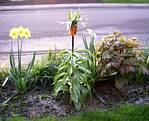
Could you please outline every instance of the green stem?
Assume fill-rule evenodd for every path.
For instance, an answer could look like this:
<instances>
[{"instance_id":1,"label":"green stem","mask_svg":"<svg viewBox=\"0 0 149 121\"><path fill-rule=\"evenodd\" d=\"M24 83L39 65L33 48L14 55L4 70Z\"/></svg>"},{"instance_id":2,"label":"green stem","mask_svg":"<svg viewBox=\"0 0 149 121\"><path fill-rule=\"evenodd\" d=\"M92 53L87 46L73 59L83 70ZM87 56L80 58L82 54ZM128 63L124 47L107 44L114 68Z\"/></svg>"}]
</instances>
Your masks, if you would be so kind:
<instances>
[{"instance_id":1,"label":"green stem","mask_svg":"<svg viewBox=\"0 0 149 121\"><path fill-rule=\"evenodd\" d=\"M72 35L72 54L74 51L74 35Z\"/></svg>"},{"instance_id":2,"label":"green stem","mask_svg":"<svg viewBox=\"0 0 149 121\"><path fill-rule=\"evenodd\" d=\"M17 42L18 52L18 70L19 78L21 78L21 60L20 62L21 58L20 56L21 56L20 44L20 40L18 38Z\"/></svg>"}]
</instances>

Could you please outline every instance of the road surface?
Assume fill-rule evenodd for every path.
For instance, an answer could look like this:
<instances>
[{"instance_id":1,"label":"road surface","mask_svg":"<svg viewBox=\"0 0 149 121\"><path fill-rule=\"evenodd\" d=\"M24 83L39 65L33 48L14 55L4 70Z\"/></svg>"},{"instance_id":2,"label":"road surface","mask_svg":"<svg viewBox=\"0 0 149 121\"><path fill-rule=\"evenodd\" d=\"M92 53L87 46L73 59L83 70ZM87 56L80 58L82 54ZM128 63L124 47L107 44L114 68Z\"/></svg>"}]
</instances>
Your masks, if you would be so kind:
<instances>
[{"instance_id":1,"label":"road surface","mask_svg":"<svg viewBox=\"0 0 149 121\"><path fill-rule=\"evenodd\" d=\"M67 19L68 8L50 8L52 9L30 10L8 11L0 11L0 53L6 52L7 51L8 53L10 46L10 39L8 35L9 31L12 27L24 26L29 28L31 30L32 34L32 38L29 40L24 42L24 51L31 51L38 50L40 51L47 50L50 48L54 49L55 47L58 49L67 48L71 48L71 41L70 37L69 37L66 29L66 25L60 24L59 21L66 21ZM78 32L78 36L76 37L76 41L75 45L77 48L82 47L82 42L81 35L86 28L90 28L94 30L97 34L97 38L95 39L99 40L102 36L106 34L111 33L114 31L120 31L130 36L135 36L139 38L142 42L141 43L143 44L148 40L149 36L149 7L139 8L131 7L133 8L125 7L117 7L115 8L111 7L107 8L91 7L92 8L86 7L88 8L82 7L84 8L80 8L81 14L81 16L88 19L87 24L88 22L87 27L80 27L79 25Z\"/></svg>"}]
</instances>

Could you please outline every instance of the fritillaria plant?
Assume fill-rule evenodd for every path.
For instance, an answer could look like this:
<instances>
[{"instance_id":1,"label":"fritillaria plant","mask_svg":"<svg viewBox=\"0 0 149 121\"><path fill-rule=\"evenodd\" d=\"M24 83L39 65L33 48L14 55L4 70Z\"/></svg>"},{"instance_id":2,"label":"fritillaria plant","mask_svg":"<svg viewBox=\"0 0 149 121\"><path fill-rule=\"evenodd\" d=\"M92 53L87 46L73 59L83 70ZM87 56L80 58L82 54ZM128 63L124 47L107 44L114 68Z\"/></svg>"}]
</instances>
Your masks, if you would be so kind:
<instances>
[{"instance_id":1,"label":"fritillaria plant","mask_svg":"<svg viewBox=\"0 0 149 121\"><path fill-rule=\"evenodd\" d=\"M58 68L57 74L54 79L54 93L55 97L59 92L69 92L70 96L70 102L72 105L72 101L77 110L79 110L88 97L91 97L91 91L90 80L92 80L90 76L91 74L91 72L88 65L88 62L91 62L88 57L85 53L80 53L76 51L74 51L74 36L75 36L77 32L77 28L78 22L82 21L81 20L80 13L79 11L74 11L76 12L69 11L69 19L67 23L67 27L70 35L72 36L72 52L70 51L65 51L62 61Z\"/></svg>"}]
</instances>

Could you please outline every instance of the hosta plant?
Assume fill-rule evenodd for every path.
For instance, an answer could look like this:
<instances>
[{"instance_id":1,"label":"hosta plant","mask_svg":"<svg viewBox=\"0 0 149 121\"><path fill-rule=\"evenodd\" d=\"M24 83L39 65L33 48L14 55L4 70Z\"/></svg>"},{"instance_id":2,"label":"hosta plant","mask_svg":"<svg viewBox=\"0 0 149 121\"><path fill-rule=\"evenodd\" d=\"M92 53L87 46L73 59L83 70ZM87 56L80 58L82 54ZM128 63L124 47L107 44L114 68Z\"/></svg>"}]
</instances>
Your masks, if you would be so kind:
<instances>
[{"instance_id":1,"label":"hosta plant","mask_svg":"<svg viewBox=\"0 0 149 121\"><path fill-rule=\"evenodd\" d=\"M116 33L104 37L96 46L97 55L98 61L98 72L99 80L106 79L113 77L114 77L116 84L117 87L120 88L134 78L135 74L138 69L138 67L141 68L137 65L143 61L143 58L139 49L139 43L137 39L135 38L128 38L122 35L121 33L117 32Z\"/></svg>"},{"instance_id":2,"label":"hosta plant","mask_svg":"<svg viewBox=\"0 0 149 121\"><path fill-rule=\"evenodd\" d=\"M29 75L30 77L31 70L33 66L35 58L35 52L31 61L28 65L27 68L24 68L22 65L22 50L23 40L25 39L29 39L27 38L31 37L31 34L28 28L20 27L19 28L15 28L11 29L9 35L12 39L11 42L10 59L10 70L8 78L7 78L3 84L4 85L7 81L8 80L9 80L15 85L18 92L20 93L24 93L28 87ZM17 41L17 64L14 56L13 45L13 41Z\"/></svg>"}]
</instances>

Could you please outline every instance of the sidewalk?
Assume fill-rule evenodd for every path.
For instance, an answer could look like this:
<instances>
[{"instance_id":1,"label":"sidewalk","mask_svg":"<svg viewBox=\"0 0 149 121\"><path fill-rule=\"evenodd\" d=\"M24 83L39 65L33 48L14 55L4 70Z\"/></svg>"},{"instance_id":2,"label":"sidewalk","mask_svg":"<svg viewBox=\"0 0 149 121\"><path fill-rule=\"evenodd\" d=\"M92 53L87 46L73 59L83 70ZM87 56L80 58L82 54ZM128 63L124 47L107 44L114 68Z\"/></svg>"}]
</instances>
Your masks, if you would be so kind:
<instances>
[{"instance_id":1,"label":"sidewalk","mask_svg":"<svg viewBox=\"0 0 149 121\"><path fill-rule=\"evenodd\" d=\"M12 5L33 5L48 4L66 4L81 3L99 3L100 2L101 4L102 0L101 1L97 0L1 0L0 3L0 5L5 5L3 6Z\"/></svg>"},{"instance_id":2,"label":"sidewalk","mask_svg":"<svg viewBox=\"0 0 149 121\"><path fill-rule=\"evenodd\" d=\"M38 60L42 58L43 56L47 55L49 49L53 50L57 50L57 51L65 49L70 50L71 48L71 37L69 36L62 36L60 37L48 37L36 39L31 39L28 41L24 41L23 46L23 55L22 60L23 58L23 63L28 63L32 57L34 52L36 52L36 60ZM0 63L5 64L9 64L9 54L10 46L8 46L7 51L0 51ZM84 48L82 37L81 35L77 35L76 37L75 35L75 48L77 49ZM99 36L98 34L95 40L95 43L100 40L101 40L102 36L107 35L109 34L100 34ZM15 56L17 51L16 43L14 43L14 48ZM144 42L140 42L141 46L141 47L145 47ZM135 35L135 37L140 38L141 35ZM131 36L127 33L123 33L127 35L125 36ZM148 36L147 34L145 40L149 37ZM17 59L17 56L14 57Z\"/></svg>"},{"instance_id":3,"label":"sidewalk","mask_svg":"<svg viewBox=\"0 0 149 121\"><path fill-rule=\"evenodd\" d=\"M53 4L37 5L12 5L2 6L4 5L0 4L0 11L10 11L25 10L34 10L49 9L54 9L61 8L59 9L66 8L72 8L70 9L75 8L75 9L78 8L149 8L149 4L116 4L100 3L81 3L79 4Z\"/></svg>"},{"instance_id":4,"label":"sidewalk","mask_svg":"<svg viewBox=\"0 0 149 121\"><path fill-rule=\"evenodd\" d=\"M70 50L72 45L71 44L71 37L69 36L62 36L60 37L48 37L36 39L31 39L28 41L24 41L23 46L23 51L22 55L23 55L22 57L23 63L28 63L31 59L33 55L34 52L36 52L36 61L40 59L44 56L47 55L49 49L53 50L57 50L57 51L65 49ZM4 48L0 50L0 63L5 64L9 64L9 59L10 45L6 48L6 51L3 51ZM82 36L77 35L79 36L75 36L75 46L76 50L78 48L84 48L82 37ZM16 41L14 42L13 43L13 47L15 54L16 55L17 53ZM15 55L15 59L17 59L17 55L16 57ZM60 40L62 41L59 41Z\"/></svg>"}]
</instances>

